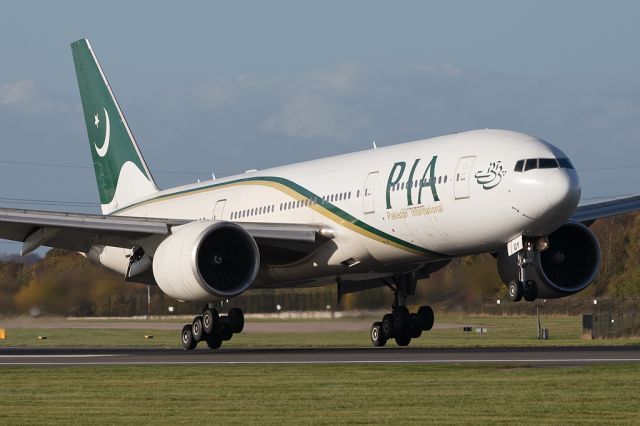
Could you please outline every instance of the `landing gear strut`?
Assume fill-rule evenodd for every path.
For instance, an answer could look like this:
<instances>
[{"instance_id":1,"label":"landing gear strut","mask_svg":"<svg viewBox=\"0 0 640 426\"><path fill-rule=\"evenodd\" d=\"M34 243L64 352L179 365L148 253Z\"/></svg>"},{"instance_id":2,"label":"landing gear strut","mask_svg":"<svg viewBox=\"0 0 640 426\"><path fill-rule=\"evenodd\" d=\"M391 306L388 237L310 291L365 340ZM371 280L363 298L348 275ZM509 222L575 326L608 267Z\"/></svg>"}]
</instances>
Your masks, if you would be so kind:
<instances>
[{"instance_id":1,"label":"landing gear strut","mask_svg":"<svg viewBox=\"0 0 640 426\"><path fill-rule=\"evenodd\" d=\"M408 295L414 295L417 280L415 274L405 274L393 277L392 283L386 283L394 293L394 300L391 313L384 315L382 321L374 322L372 325L370 335L373 345L380 347L385 345L388 340L393 338L398 346L406 346L410 343L412 338L417 338L421 336L422 332L429 330L433 327L434 321L434 314L432 308L428 306L423 306L419 308L417 313L410 313L406 305L406 300Z\"/></svg>"},{"instance_id":2,"label":"landing gear strut","mask_svg":"<svg viewBox=\"0 0 640 426\"><path fill-rule=\"evenodd\" d=\"M181 342L184 349L189 350L195 349L199 342L204 341L210 349L217 349L221 346L223 341L227 341L231 339L233 335L242 332L244 325L244 316L242 310L235 308L230 309L228 315L219 315L216 309L210 303L203 308L201 315L195 316L191 324L187 324L183 326L181 334Z\"/></svg>"},{"instance_id":3,"label":"landing gear strut","mask_svg":"<svg viewBox=\"0 0 640 426\"><path fill-rule=\"evenodd\" d=\"M533 241L526 241L524 248L517 253L518 279L510 282L507 287L509 297L512 301L517 302L523 298L527 301L532 301L536 299L537 295L537 285L535 281L527 279L527 272L533 265L534 252Z\"/></svg>"}]
</instances>

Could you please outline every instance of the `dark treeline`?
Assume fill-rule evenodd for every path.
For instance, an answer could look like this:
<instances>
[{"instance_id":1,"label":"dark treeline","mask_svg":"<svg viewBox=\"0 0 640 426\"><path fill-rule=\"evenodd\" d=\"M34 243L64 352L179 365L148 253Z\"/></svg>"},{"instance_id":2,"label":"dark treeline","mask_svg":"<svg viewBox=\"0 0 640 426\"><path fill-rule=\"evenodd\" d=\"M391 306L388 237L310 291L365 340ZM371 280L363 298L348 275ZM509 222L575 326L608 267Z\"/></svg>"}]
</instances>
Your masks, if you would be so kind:
<instances>
[{"instance_id":1,"label":"dark treeline","mask_svg":"<svg viewBox=\"0 0 640 426\"><path fill-rule=\"evenodd\" d=\"M26 263L13 256L0 258L0 315L13 315L120 316L143 315L147 313L147 286L127 283L118 275L90 262L80 254L53 249L41 259L30 257ZM589 288L575 296L545 302L549 310L576 314L592 308L593 298L601 300L600 306L632 306L640 295L640 215L632 214L598 221L592 227L600 242L602 250L602 264L599 276ZM530 313L532 304L512 304L505 300L506 293L497 273L494 259L489 254L458 259L429 279L419 283L416 297L409 301L413 304L431 304L445 310L464 310L470 312L503 313ZM230 301L227 305L241 307L247 312L276 312L279 305L282 311L300 310L337 310L389 308L392 292L383 288L347 295L338 303L335 284L319 288L292 290L252 290ZM153 315L168 314L171 305L174 314L192 314L200 307L194 304L178 302L166 296L156 287L151 287L151 311Z\"/></svg>"}]
</instances>

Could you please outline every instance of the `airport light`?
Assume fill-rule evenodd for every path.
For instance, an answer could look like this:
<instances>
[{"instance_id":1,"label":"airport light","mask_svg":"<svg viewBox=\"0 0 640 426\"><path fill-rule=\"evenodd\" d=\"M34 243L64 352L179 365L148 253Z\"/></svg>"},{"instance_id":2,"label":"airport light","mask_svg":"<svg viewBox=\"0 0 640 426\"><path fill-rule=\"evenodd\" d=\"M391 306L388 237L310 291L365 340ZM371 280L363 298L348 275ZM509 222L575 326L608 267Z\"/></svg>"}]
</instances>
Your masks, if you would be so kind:
<instances>
[{"instance_id":1,"label":"airport light","mask_svg":"<svg viewBox=\"0 0 640 426\"><path fill-rule=\"evenodd\" d=\"M279 311L281 311L282 308L280 304L277 304L276 306L276 310Z\"/></svg>"},{"instance_id":2,"label":"airport light","mask_svg":"<svg viewBox=\"0 0 640 426\"><path fill-rule=\"evenodd\" d=\"M593 304L596 305L598 304L598 300L597 299L593 299Z\"/></svg>"},{"instance_id":3,"label":"airport light","mask_svg":"<svg viewBox=\"0 0 640 426\"><path fill-rule=\"evenodd\" d=\"M501 300L499 299L497 299L496 302L499 306L501 304Z\"/></svg>"},{"instance_id":4,"label":"airport light","mask_svg":"<svg viewBox=\"0 0 640 426\"><path fill-rule=\"evenodd\" d=\"M172 313L174 312L174 308L173 306L169 306L168 309L169 312Z\"/></svg>"}]
</instances>

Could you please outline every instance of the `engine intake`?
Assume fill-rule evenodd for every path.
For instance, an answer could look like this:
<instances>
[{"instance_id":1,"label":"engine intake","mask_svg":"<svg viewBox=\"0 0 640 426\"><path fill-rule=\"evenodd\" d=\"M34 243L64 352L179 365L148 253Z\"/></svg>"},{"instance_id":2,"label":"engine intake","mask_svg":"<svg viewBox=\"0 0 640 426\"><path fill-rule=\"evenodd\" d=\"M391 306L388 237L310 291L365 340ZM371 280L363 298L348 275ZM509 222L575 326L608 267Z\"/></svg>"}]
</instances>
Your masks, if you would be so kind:
<instances>
[{"instance_id":1,"label":"engine intake","mask_svg":"<svg viewBox=\"0 0 640 426\"><path fill-rule=\"evenodd\" d=\"M182 301L210 301L216 298L226 298L235 296L248 289L255 278L259 268L259 252L254 239L241 227L232 223L220 221L203 220L191 222L174 229L174 233L165 239L157 248L153 260L153 274L160 288L168 295Z\"/></svg>"},{"instance_id":2,"label":"engine intake","mask_svg":"<svg viewBox=\"0 0 640 426\"><path fill-rule=\"evenodd\" d=\"M558 229L549 236L549 247L546 251L536 253L534 259L534 267L527 270L528 279L533 279L537 284L537 298L558 298L574 294L584 289L594 280L600 266L600 247L593 233L585 226L579 223L569 222ZM508 256L507 251L499 252L497 264L499 273L505 285L518 278L517 255Z\"/></svg>"}]
</instances>

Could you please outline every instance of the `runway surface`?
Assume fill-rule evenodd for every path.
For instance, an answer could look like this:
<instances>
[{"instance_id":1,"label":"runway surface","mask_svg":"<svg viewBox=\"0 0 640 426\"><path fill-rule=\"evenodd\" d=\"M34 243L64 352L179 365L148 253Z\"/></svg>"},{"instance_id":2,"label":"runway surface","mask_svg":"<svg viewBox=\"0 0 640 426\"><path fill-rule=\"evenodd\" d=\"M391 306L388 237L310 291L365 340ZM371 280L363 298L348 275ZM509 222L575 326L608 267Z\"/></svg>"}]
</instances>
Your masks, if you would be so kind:
<instances>
[{"instance_id":1,"label":"runway surface","mask_svg":"<svg viewBox=\"0 0 640 426\"><path fill-rule=\"evenodd\" d=\"M291 364L447 364L456 365L463 364L500 365L561 366L640 362L640 346L625 346L621 347L565 347L541 348L361 348L247 349L232 349L183 351L178 349L165 349L133 348L129 349L79 348L0 348L0 366L113 365L180 365Z\"/></svg>"}]
</instances>

